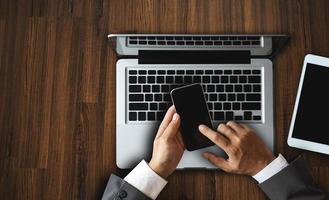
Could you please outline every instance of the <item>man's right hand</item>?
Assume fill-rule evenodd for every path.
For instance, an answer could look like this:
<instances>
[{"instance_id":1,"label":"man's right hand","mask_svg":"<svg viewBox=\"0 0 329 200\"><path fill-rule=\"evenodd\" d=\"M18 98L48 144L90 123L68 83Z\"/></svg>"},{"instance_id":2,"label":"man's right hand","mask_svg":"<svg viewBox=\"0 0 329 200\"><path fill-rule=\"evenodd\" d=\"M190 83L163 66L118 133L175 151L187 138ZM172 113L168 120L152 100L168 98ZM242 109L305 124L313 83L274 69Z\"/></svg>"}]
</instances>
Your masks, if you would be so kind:
<instances>
[{"instance_id":1,"label":"man's right hand","mask_svg":"<svg viewBox=\"0 0 329 200\"><path fill-rule=\"evenodd\" d=\"M271 162L275 159L275 158L271 151L267 148L265 144L257 135L251 128L246 125L242 124L238 124L232 121L231 121L226 124L220 124L217 129L217 132L204 125L200 125L199 128L200 132L202 133L211 140L218 146L226 152L229 157L227 160L212 153L207 152L202 155L212 163L217 166L221 169L227 172L239 174L251 175L252 176L256 174L264 168Z\"/></svg>"}]
</instances>

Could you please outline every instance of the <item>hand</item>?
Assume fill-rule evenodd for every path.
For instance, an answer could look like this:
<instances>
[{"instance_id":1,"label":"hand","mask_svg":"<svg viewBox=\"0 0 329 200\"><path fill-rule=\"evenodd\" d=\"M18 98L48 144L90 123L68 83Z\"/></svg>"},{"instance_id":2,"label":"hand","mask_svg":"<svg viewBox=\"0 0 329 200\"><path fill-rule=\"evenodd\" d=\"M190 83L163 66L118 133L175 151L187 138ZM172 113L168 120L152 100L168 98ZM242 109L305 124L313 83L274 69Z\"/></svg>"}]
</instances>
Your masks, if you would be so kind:
<instances>
[{"instance_id":1,"label":"hand","mask_svg":"<svg viewBox=\"0 0 329 200\"><path fill-rule=\"evenodd\" d=\"M229 157L227 160L212 153L208 152L204 153L203 156L216 166L227 172L239 174L251 175L252 176L256 174L268 165L275 158L271 151L267 148L265 144L255 133L251 128L246 125L242 124L238 124L232 121L231 121L226 124L220 124L217 129L218 132L212 130L208 127L204 125L200 125L199 128L200 132L202 133L211 140L217 145L225 151Z\"/></svg>"},{"instance_id":2,"label":"hand","mask_svg":"<svg viewBox=\"0 0 329 200\"><path fill-rule=\"evenodd\" d=\"M176 168L183 154L185 147L179 130L180 122L180 118L176 111L174 106L171 106L168 110L159 128L153 144L153 151L152 158L149 164L152 170L162 177L166 179Z\"/></svg>"}]
</instances>

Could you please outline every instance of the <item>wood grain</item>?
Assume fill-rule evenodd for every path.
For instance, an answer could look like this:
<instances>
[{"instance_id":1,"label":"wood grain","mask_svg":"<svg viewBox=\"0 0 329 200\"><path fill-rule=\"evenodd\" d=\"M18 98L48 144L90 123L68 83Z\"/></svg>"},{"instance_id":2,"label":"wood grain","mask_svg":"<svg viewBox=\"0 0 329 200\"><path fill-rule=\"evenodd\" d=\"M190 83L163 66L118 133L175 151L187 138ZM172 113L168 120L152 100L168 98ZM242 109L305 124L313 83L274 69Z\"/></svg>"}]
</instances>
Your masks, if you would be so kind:
<instances>
[{"instance_id":1,"label":"wood grain","mask_svg":"<svg viewBox=\"0 0 329 200\"><path fill-rule=\"evenodd\" d=\"M325 0L243 0L76 0L1 0L0 5L0 92L0 199L100 199L110 174L125 176L129 171L118 169L115 164L115 70L116 54L106 41L107 33L283 33L292 36L289 45L279 54L274 63L275 97L275 153L281 152L290 160L301 154L307 158L314 179L325 191L329 192L329 156L289 148L286 143L290 120L292 114L303 58L309 52L329 57L329 1ZM255 199L267 199L250 177L231 175L220 172L195 170L191 171L177 171L169 179L169 183L157 199Z\"/></svg>"}]
</instances>

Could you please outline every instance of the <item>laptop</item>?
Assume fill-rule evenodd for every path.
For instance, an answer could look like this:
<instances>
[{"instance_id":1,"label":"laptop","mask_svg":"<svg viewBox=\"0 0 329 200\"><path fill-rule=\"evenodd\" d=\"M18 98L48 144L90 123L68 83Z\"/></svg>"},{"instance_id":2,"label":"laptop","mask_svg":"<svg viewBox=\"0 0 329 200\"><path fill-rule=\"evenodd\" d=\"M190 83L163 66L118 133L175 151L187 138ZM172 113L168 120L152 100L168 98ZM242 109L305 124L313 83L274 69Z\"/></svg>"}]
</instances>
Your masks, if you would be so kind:
<instances>
[{"instance_id":1,"label":"laptop","mask_svg":"<svg viewBox=\"0 0 329 200\"><path fill-rule=\"evenodd\" d=\"M287 35L259 35L229 34L225 35L201 34L111 34L108 37L118 56L118 60L116 64L116 163L119 168L124 169L134 168L142 159L149 161L151 157L154 137L167 109L172 105L170 91L177 87L194 83L199 83L203 86L208 107L212 120L213 128L217 128L218 124L232 120L250 125L265 142L268 147L273 150L274 142L273 93L273 65L272 60L289 39ZM184 169L192 168L213 169L218 169L202 157L202 152L209 151L219 155L226 154L216 146L212 146L194 151L185 151L177 169Z\"/></svg>"}]
</instances>

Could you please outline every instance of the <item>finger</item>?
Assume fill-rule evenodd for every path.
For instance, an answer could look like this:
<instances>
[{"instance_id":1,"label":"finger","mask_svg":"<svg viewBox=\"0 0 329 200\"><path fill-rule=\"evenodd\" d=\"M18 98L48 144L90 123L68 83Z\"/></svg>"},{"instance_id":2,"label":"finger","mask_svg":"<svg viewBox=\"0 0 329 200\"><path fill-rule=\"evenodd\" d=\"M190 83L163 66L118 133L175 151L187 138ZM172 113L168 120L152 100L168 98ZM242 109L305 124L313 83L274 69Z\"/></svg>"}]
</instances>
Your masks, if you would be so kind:
<instances>
[{"instance_id":1,"label":"finger","mask_svg":"<svg viewBox=\"0 0 329 200\"><path fill-rule=\"evenodd\" d=\"M167 111L167 112L159 127L156 137L157 138L161 136L169 124L172 120L173 116L175 112L175 107L172 105Z\"/></svg>"},{"instance_id":2,"label":"finger","mask_svg":"<svg viewBox=\"0 0 329 200\"><path fill-rule=\"evenodd\" d=\"M248 125L241 123L240 124L241 128L242 127L246 130L251 130L251 129Z\"/></svg>"},{"instance_id":3,"label":"finger","mask_svg":"<svg viewBox=\"0 0 329 200\"><path fill-rule=\"evenodd\" d=\"M205 158L216 166L225 171L229 171L229 166L228 161L221 157L217 156L214 154L210 152L204 152L203 155L204 159Z\"/></svg>"},{"instance_id":4,"label":"finger","mask_svg":"<svg viewBox=\"0 0 329 200\"><path fill-rule=\"evenodd\" d=\"M229 142L225 137L214 131L205 125L199 125L199 127L198 127L200 132L212 141L226 152L227 147L229 144Z\"/></svg>"},{"instance_id":5,"label":"finger","mask_svg":"<svg viewBox=\"0 0 329 200\"><path fill-rule=\"evenodd\" d=\"M167 139L174 138L177 134L179 130L180 122L180 118L178 114L176 113L174 113L172 120L167 127L162 135L162 137L167 137Z\"/></svg>"},{"instance_id":6,"label":"finger","mask_svg":"<svg viewBox=\"0 0 329 200\"><path fill-rule=\"evenodd\" d=\"M239 134L245 131L245 129L237 123L233 121L228 121L226 125L233 129L235 132Z\"/></svg>"},{"instance_id":7,"label":"finger","mask_svg":"<svg viewBox=\"0 0 329 200\"><path fill-rule=\"evenodd\" d=\"M234 130L224 124L220 124L217 129L220 133L224 135L231 141L235 141L238 137Z\"/></svg>"}]
</instances>

